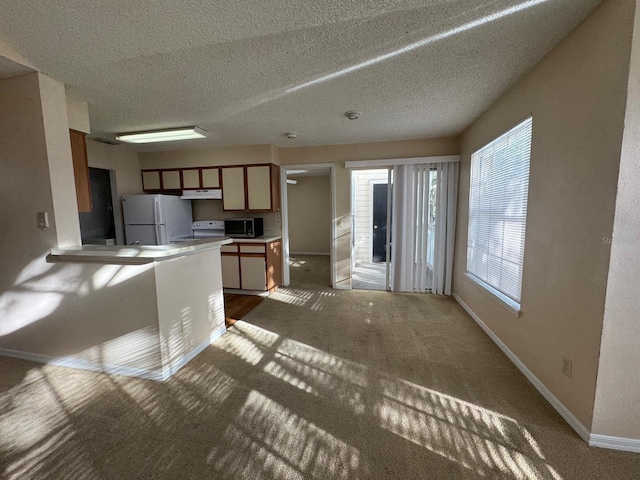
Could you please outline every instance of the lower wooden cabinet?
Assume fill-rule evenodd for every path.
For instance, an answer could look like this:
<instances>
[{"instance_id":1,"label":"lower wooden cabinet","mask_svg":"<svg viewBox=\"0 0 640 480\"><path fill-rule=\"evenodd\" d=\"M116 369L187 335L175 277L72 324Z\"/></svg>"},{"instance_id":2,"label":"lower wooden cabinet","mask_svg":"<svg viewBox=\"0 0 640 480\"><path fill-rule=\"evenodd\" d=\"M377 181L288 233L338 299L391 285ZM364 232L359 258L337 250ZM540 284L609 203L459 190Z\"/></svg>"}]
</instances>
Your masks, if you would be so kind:
<instances>
[{"instance_id":1,"label":"lower wooden cabinet","mask_svg":"<svg viewBox=\"0 0 640 480\"><path fill-rule=\"evenodd\" d=\"M222 254L221 260L222 264L223 287L226 288L241 289L240 276L240 268L239 257L234 255L228 255Z\"/></svg>"},{"instance_id":2,"label":"lower wooden cabinet","mask_svg":"<svg viewBox=\"0 0 640 480\"><path fill-rule=\"evenodd\" d=\"M282 258L281 239L266 243L245 243L239 242L227 245L221 246L222 258L222 272L224 288L264 291L274 291L282 282Z\"/></svg>"}]
</instances>

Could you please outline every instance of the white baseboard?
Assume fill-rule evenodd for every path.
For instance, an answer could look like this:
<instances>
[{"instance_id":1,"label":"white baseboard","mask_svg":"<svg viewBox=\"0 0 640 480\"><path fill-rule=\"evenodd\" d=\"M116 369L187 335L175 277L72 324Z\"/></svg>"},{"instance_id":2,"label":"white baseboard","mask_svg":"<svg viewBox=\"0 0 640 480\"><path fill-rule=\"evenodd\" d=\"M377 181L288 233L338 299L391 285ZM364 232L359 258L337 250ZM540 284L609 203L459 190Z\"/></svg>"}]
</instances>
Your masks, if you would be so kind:
<instances>
[{"instance_id":1,"label":"white baseboard","mask_svg":"<svg viewBox=\"0 0 640 480\"><path fill-rule=\"evenodd\" d=\"M70 356L62 357L56 357L48 355L0 348L0 356L4 356L41 363L86 370L153 380L158 381L163 381L169 378L201 352L215 340L221 336L226 332L226 327L223 325L212 333L209 338L204 341L189 352L176 360L168 367L161 370L156 370L142 369L133 367L121 366L103 363L99 364L75 357Z\"/></svg>"},{"instance_id":2,"label":"white baseboard","mask_svg":"<svg viewBox=\"0 0 640 480\"><path fill-rule=\"evenodd\" d=\"M226 327L223 325L210 334L210 337L202 342L189 352L176 360L167 368L163 369L163 376L162 380L166 380L176 373L180 369L210 345L215 340L223 335L226 331Z\"/></svg>"},{"instance_id":3,"label":"white baseboard","mask_svg":"<svg viewBox=\"0 0 640 480\"><path fill-rule=\"evenodd\" d=\"M290 252L290 256L293 255L306 255L325 256L330 256L330 253L328 252Z\"/></svg>"},{"instance_id":4,"label":"white baseboard","mask_svg":"<svg viewBox=\"0 0 640 480\"><path fill-rule=\"evenodd\" d=\"M590 440L591 434L588 428L583 425L574 414L563 405L553 394L524 364L480 318L471 309L455 292L452 295L456 300L485 332L507 356L543 396L576 432L584 441L591 445Z\"/></svg>"},{"instance_id":5,"label":"white baseboard","mask_svg":"<svg viewBox=\"0 0 640 480\"><path fill-rule=\"evenodd\" d=\"M618 450L632 452L640 453L640 440L635 439L597 434L591 434L590 436L589 445L595 447Z\"/></svg>"},{"instance_id":6,"label":"white baseboard","mask_svg":"<svg viewBox=\"0 0 640 480\"><path fill-rule=\"evenodd\" d=\"M120 366L102 363L98 364L85 360L71 356L61 357L56 357L48 355L7 349L0 349L0 356L5 356L41 363L86 370L148 379L159 381L165 380L164 372L157 370L151 370L132 367Z\"/></svg>"}]
</instances>

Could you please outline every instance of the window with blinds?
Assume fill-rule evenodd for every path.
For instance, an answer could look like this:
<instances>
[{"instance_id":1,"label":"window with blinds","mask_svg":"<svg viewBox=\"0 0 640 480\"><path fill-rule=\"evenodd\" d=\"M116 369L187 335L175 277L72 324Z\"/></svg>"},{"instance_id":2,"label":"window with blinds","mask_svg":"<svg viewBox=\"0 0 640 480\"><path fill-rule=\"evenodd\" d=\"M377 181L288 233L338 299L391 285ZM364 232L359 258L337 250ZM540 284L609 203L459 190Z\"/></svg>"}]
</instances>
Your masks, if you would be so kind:
<instances>
[{"instance_id":1,"label":"window with blinds","mask_svg":"<svg viewBox=\"0 0 640 480\"><path fill-rule=\"evenodd\" d=\"M530 117L473 154L471 158L471 174L469 208L469 224L467 254L467 273L470 278L495 295L512 310L519 311L520 307L525 239L532 128L532 118Z\"/></svg>"}]
</instances>

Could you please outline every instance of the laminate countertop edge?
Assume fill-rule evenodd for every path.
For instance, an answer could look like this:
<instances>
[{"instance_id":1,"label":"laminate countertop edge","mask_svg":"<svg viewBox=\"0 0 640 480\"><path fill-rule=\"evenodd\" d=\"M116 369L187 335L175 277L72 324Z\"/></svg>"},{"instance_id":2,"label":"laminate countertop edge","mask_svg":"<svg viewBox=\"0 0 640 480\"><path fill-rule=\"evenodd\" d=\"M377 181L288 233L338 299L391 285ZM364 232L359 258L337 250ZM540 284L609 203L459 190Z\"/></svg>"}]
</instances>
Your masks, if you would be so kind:
<instances>
[{"instance_id":1,"label":"laminate countertop edge","mask_svg":"<svg viewBox=\"0 0 640 480\"><path fill-rule=\"evenodd\" d=\"M245 244L249 243L258 244L265 244L273 242L279 240L281 240L282 236L265 236L257 238L232 238L233 243L240 243Z\"/></svg>"},{"instance_id":2,"label":"laminate countertop edge","mask_svg":"<svg viewBox=\"0 0 640 480\"><path fill-rule=\"evenodd\" d=\"M232 239L225 237L214 240L209 239L193 240L167 245L131 245L127 246L121 245L113 246L91 245L83 245L52 249L47 257L47 263L68 262L83 262L130 265L141 265L197 253L213 249L218 249L223 245L233 243Z\"/></svg>"}]
</instances>

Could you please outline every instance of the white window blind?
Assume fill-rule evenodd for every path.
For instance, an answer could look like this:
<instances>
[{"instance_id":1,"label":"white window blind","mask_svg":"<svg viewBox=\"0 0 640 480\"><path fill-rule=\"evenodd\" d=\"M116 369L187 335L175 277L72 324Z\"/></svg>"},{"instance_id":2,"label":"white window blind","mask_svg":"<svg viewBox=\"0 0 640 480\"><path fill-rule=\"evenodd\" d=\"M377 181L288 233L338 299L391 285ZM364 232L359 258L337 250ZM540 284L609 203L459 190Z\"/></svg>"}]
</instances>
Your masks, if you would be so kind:
<instances>
[{"instance_id":1,"label":"white window blind","mask_svg":"<svg viewBox=\"0 0 640 480\"><path fill-rule=\"evenodd\" d=\"M467 258L467 272L480 286L489 285L488 290L495 294L495 290L517 304L518 310L520 305L524 254L532 128L532 118L528 118L472 155L469 209L469 224Z\"/></svg>"}]
</instances>

